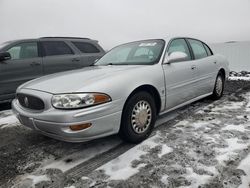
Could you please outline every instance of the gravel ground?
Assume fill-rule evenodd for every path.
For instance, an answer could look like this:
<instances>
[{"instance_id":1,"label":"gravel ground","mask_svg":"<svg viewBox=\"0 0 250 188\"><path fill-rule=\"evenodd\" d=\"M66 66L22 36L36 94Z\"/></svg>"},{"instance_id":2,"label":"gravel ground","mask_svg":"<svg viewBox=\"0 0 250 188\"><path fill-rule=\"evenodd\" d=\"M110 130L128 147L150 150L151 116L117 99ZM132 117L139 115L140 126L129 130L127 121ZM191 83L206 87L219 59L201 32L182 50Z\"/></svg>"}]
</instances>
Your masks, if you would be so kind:
<instances>
[{"instance_id":1,"label":"gravel ground","mask_svg":"<svg viewBox=\"0 0 250 188\"><path fill-rule=\"evenodd\" d=\"M246 178L250 177L242 162L250 154L250 128L249 117L250 82L242 81L229 81L226 86L225 95L221 100L214 102L208 99L204 99L175 112L173 118L157 127L150 138L137 146L124 143L116 136L79 144L74 144L62 142L48 138L24 127L17 122L10 111L6 110L0 112L1 121L0 126L0 187L63 187L188 187L228 187L249 186Z\"/></svg>"}]
</instances>

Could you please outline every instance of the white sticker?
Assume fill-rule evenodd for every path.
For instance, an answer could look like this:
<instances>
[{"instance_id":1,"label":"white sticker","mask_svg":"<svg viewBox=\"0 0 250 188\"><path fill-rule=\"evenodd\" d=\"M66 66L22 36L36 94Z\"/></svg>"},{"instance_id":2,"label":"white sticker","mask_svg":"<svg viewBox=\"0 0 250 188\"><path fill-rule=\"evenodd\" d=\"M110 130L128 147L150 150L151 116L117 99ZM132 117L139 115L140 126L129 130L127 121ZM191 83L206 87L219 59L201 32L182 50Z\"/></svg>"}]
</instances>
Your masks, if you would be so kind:
<instances>
[{"instance_id":1,"label":"white sticker","mask_svg":"<svg viewBox=\"0 0 250 188\"><path fill-rule=\"evenodd\" d=\"M155 42L153 43L142 43L138 46L142 47L145 46L143 47L148 46L154 46L158 43Z\"/></svg>"}]
</instances>

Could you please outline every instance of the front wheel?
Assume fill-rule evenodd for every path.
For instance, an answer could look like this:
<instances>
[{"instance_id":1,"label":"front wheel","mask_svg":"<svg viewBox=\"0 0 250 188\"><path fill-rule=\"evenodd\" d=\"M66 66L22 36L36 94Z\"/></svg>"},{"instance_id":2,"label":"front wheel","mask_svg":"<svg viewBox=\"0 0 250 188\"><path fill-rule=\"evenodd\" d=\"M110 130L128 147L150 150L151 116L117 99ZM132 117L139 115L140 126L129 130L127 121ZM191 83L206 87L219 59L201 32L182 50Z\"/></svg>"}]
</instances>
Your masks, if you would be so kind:
<instances>
[{"instance_id":1,"label":"front wheel","mask_svg":"<svg viewBox=\"0 0 250 188\"><path fill-rule=\"evenodd\" d=\"M224 89L225 80L222 74L220 72L217 76L215 83L214 90L212 96L213 99L216 100L220 99L222 97Z\"/></svg>"},{"instance_id":2,"label":"front wheel","mask_svg":"<svg viewBox=\"0 0 250 188\"><path fill-rule=\"evenodd\" d=\"M156 119L156 108L155 103L153 98L149 93L145 92L138 92L129 99L124 108L122 118L119 134L123 140L133 143L138 143L142 141L148 137L151 133L155 123Z\"/></svg>"}]
</instances>

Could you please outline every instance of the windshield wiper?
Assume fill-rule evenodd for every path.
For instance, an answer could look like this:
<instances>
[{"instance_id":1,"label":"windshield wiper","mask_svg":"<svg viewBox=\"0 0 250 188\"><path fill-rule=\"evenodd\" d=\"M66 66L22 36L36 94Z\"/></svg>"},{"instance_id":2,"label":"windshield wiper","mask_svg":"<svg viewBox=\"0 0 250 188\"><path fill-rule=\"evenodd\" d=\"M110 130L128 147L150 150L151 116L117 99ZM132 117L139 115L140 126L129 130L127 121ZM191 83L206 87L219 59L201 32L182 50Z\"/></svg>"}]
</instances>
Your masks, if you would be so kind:
<instances>
[{"instance_id":1,"label":"windshield wiper","mask_svg":"<svg viewBox=\"0 0 250 188\"><path fill-rule=\"evenodd\" d=\"M123 63L119 63L109 62L111 63L104 64L100 64L96 65L95 63L95 66L102 66L115 65L132 65L134 64Z\"/></svg>"},{"instance_id":2,"label":"windshield wiper","mask_svg":"<svg viewBox=\"0 0 250 188\"><path fill-rule=\"evenodd\" d=\"M107 63L109 64L105 64L108 65L130 65L127 63Z\"/></svg>"},{"instance_id":3,"label":"windshield wiper","mask_svg":"<svg viewBox=\"0 0 250 188\"><path fill-rule=\"evenodd\" d=\"M107 63L109 64L105 64L108 65L114 65L114 63Z\"/></svg>"}]
</instances>

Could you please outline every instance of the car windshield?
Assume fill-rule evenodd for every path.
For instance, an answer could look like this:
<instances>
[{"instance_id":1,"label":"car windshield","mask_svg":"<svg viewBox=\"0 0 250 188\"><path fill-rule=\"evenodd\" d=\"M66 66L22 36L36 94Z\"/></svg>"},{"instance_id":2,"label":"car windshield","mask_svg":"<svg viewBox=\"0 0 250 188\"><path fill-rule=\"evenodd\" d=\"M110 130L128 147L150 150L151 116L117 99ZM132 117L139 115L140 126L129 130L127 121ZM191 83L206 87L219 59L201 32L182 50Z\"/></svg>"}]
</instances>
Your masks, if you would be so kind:
<instances>
[{"instance_id":1,"label":"car windshield","mask_svg":"<svg viewBox=\"0 0 250 188\"><path fill-rule=\"evenodd\" d=\"M119 46L114 48L106 54L98 61L94 64L99 66L110 65L151 65L157 63L160 59L165 44L164 40L156 39L158 40L148 40L133 42L125 44Z\"/></svg>"}]
</instances>

